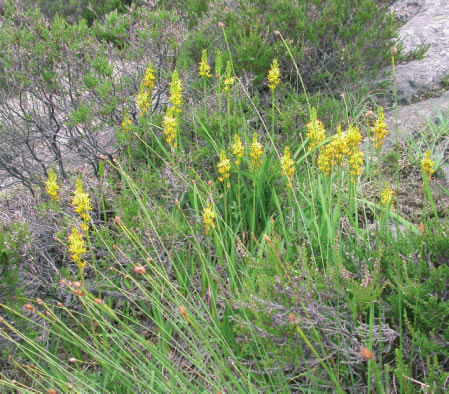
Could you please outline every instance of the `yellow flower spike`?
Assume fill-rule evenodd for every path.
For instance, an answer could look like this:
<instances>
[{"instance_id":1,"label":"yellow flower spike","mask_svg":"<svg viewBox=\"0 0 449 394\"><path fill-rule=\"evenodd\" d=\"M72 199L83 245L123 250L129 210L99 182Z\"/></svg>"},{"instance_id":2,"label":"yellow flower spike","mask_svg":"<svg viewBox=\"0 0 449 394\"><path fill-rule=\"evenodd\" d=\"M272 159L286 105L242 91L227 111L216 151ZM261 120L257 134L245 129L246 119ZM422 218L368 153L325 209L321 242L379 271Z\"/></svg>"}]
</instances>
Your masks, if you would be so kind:
<instances>
[{"instance_id":1,"label":"yellow flower spike","mask_svg":"<svg viewBox=\"0 0 449 394\"><path fill-rule=\"evenodd\" d=\"M371 139L373 143L374 141L374 146L376 150L380 149L383 146L386 135L387 136L388 132L382 107L378 107L378 117L375 122L373 127L372 128L372 132L373 136Z\"/></svg>"},{"instance_id":2,"label":"yellow flower spike","mask_svg":"<svg viewBox=\"0 0 449 394\"><path fill-rule=\"evenodd\" d=\"M431 180L432 176L435 171L435 167L434 169L435 164L430 157L431 152L428 149L424 155L423 159L421 161L421 165L423 169L425 175L428 180Z\"/></svg>"},{"instance_id":3,"label":"yellow flower spike","mask_svg":"<svg viewBox=\"0 0 449 394\"><path fill-rule=\"evenodd\" d=\"M260 166L261 162L261 157L264 151L264 148L262 144L258 142L258 137L257 133L254 133L252 142L249 148L250 152L249 154L251 158L251 163L253 168L256 168Z\"/></svg>"},{"instance_id":4,"label":"yellow flower spike","mask_svg":"<svg viewBox=\"0 0 449 394\"><path fill-rule=\"evenodd\" d=\"M52 168L50 168L48 172L48 178L46 182L46 192L50 197L51 200L56 201L60 199L58 192L59 188L59 187L57 183L57 178L56 174Z\"/></svg>"},{"instance_id":5,"label":"yellow flower spike","mask_svg":"<svg viewBox=\"0 0 449 394\"><path fill-rule=\"evenodd\" d=\"M162 122L163 132L166 137L165 142L173 149L177 148L176 136L177 138L178 123L175 114L176 109L173 107L169 107L164 117Z\"/></svg>"},{"instance_id":6,"label":"yellow flower spike","mask_svg":"<svg viewBox=\"0 0 449 394\"><path fill-rule=\"evenodd\" d=\"M145 74L140 86L139 91L137 95L137 105L141 112L141 115L144 115L148 109L152 104L152 93L154 86L155 77L153 69L151 63L149 63L146 70Z\"/></svg>"},{"instance_id":7,"label":"yellow flower spike","mask_svg":"<svg viewBox=\"0 0 449 394\"><path fill-rule=\"evenodd\" d=\"M333 136L331 141L327 145L320 147L320 153L318 159L318 168L326 175L328 175L334 167L338 166L342 167L345 162L345 158L351 155L351 150L349 149L348 142L347 133L342 133L340 125L337 129L337 134Z\"/></svg>"},{"instance_id":8,"label":"yellow flower spike","mask_svg":"<svg viewBox=\"0 0 449 394\"><path fill-rule=\"evenodd\" d=\"M224 84L223 89L225 92L229 92L230 88L234 85L236 78L234 77L228 77L230 78L226 78L223 83Z\"/></svg>"},{"instance_id":9,"label":"yellow flower spike","mask_svg":"<svg viewBox=\"0 0 449 394\"><path fill-rule=\"evenodd\" d=\"M348 158L349 170L351 177L351 182L355 183L358 177L362 174L363 170L363 159L364 153L360 150L359 145L362 141L362 137L359 128L350 124L348 131L345 134L348 151Z\"/></svg>"},{"instance_id":10,"label":"yellow flower spike","mask_svg":"<svg viewBox=\"0 0 449 394\"><path fill-rule=\"evenodd\" d=\"M79 224L80 228L84 234L87 234L88 230L89 232L89 227L86 220L85 222L83 218L83 221Z\"/></svg>"},{"instance_id":11,"label":"yellow flower spike","mask_svg":"<svg viewBox=\"0 0 449 394\"><path fill-rule=\"evenodd\" d=\"M204 207L202 216L205 227L205 234L208 235L209 231L217 226L215 220L216 216L212 206L210 203L206 203L208 204Z\"/></svg>"},{"instance_id":12,"label":"yellow flower spike","mask_svg":"<svg viewBox=\"0 0 449 394\"><path fill-rule=\"evenodd\" d=\"M348 160L351 178L351 182L355 183L357 177L361 175L363 171L363 159L364 153L357 148L353 150L353 151L350 155Z\"/></svg>"},{"instance_id":13,"label":"yellow flower spike","mask_svg":"<svg viewBox=\"0 0 449 394\"><path fill-rule=\"evenodd\" d=\"M175 109L175 112L179 114L180 113L182 112L183 100L182 96L183 90L182 80L179 77L177 70L175 70L173 74L172 79L170 85L170 95L169 100Z\"/></svg>"},{"instance_id":14,"label":"yellow flower spike","mask_svg":"<svg viewBox=\"0 0 449 394\"><path fill-rule=\"evenodd\" d=\"M342 133L340 125L337 129L337 134L331 143L333 147L333 152L334 158L333 158L336 165L342 166L346 156L350 155L350 150L347 141L347 137L346 133Z\"/></svg>"},{"instance_id":15,"label":"yellow flower spike","mask_svg":"<svg viewBox=\"0 0 449 394\"><path fill-rule=\"evenodd\" d=\"M202 52L202 55L201 60L199 64L199 75L204 78L207 78L211 77L211 68L208 63L207 56L207 51L205 48Z\"/></svg>"},{"instance_id":16,"label":"yellow flower spike","mask_svg":"<svg viewBox=\"0 0 449 394\"><path fill-rule=\"evenodd\" d=\"M83 233L81 233L76 227L72 227L72 233L68 236L69 244L68 249L74 262L78 264L82 269L85 265L85 263L81 261L82 255L86 253L87 250L85 244L83 237Z\"/></svg>"},{"instance_id":17,"label":"yellow flower spike","mask_svg":"<svg viewBox=\"0 0 449 394\"><path fill-rule=\"evenodd\" d=\"M390 186L389 182L385 182L384 187L380 195L380 204L384 206L388 206L393 202L394 192L390 187Z\"/></svg>"},{"instance_id":18,"label":"yellow flower spike","mask_svg":"<svg viewBox=\"0 0 449 394\"><path fill-rule=\"evenodd\" d=\"M223 90L228 93L230 89L234 84L236 80L237 79L233 76L232 75L232 65L230 61L227 61L226 66L226 70L224 84Z\"/></svg>"},{"instance_id":19,"label":"yellow flower spike","mask_svg":"<svg viewBox=\"0 0 449 394\"><path fill-rule=\"evenodd\" d=\"M218 178L220 182L224 182L229 178L230 174L231 164L230 160L226 157L226 153L223 149L220 153L220 160L217 165L217 169L219 174L220 174L219 178Z\"/></svg>"},{"instance_id":20,"label":"yellow flower spike","mask_svg":"<svg viewBox=\"0 0 449 394\"><path fill-rule=\"evenodd\" d=\"M91 202L88 193L84 192L82 184L80 179L78 178L76 182L76 187L74 192L74 196L72 200L72 204L74 207L74 211L79 214L83 221L86 223L90 220L90 216L89 212L92 208Z\"/></svg>"},{"instance_id":21,"label":"yellow flower spike","mask_svg":"<svg viewBox=\"0 0 449 394\"><path fill-rule=\"evenodd\" d=\"M288 147L285 147L284 151L284 155L280 157L281 171L282 175L286 177L289 182L287 187L291 187L291 183L293 179L295 172L295 163L293 159L291 157L290 151Z\"/></svg>"},{"instance_id":22,"label":"yellow flower spike","mask_svg":"<svg viewBox=\"0 0 449 394\"><path fill-rule=\"evenodd\" d=\"M350 125L348 130L346 134L347 144L349 149L357 148L358 150L358 145L360 144L362 140L362 136L358 127L351 125Z\"/></svg>"},{"instance_id":23,"label":"yellow flower spike","mask_svg":"<svg viewBox=\"0 0 449 394\"><path fill-rule=\"evenodd\" d=\"M280 78L281 74L279 65L277 59L274 59L272 63L267 77L268 79L268 85L271 90L274 91L279 84L280 82Z\"/></svg>"},{"instance_id":24,"label":"yellow flower spike","mask_svg":"<svg viewBox=\"0 0 449 394\"><path fill-rule=\"evenodd\" d=\"M327 176L330 172L333 166L332 158L333 154L333 150L331 145L329 144L328 144L320 148L320 153L318 157L318 162L317 162L319 170L325 174Z\"/></svg>"},{"instance_id":25,"label":"yellow flower spike","mask_svg":"<svg viewBox=\"0 0 449 394\"><path fill-rule=\"evenodd\" d=\"M243 156L244 152L244 147L240 138L237 134L234 137L234 141L232 145L231 146L233 156L235 156L235 162L236 166L240 166L240 161Z\"/></svg>"},{"instance_id":26,"label":"yellow flower spike","mask_svg":"<svg viewBox=\"0 0 449 394\"><path fill-rule=\"evenodd\" d=\"M132 128L132 122L129 117L129 114L126 112L124 116L123 120L121 124L121 129L123 133L128 134L129 134Z\"/></svg>"},{"instance_id":27,"label":"yellow flower spike","mask_svg":"<svg viewBox=\"0 0 449 394\"><path fill-rule=\"evenodd\" d=\"M312 108L311 118L309 123L306 124L307 132L306 136L310 141L309 148L309 152L316 146L326 139L326 131L321 121L317 119L317 115L316 108Z\"/></svg>"}]
</instances>

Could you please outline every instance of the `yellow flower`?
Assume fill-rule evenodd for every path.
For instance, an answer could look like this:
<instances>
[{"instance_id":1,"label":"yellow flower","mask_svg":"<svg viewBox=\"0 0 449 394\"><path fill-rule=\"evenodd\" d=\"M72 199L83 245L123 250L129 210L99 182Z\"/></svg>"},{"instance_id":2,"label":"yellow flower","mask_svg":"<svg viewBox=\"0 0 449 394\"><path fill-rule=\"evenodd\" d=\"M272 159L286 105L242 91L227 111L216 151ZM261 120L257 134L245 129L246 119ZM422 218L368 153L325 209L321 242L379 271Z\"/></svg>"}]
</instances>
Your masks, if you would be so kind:
<instances>
[{"instance_id":1,"label":"yellow flower","mask_svg":"<svg viewBox=\"0 0 449 394\"><path fill-rule=\"evenodd\" d=\"M373 137L370 139L374 142L374 146L376 150L380 149L383 146L386 135L387 136L388 132L382 107L378 107L378 117L375 122L373 127L372 128Z\"/></svg>"},{"instance_id":2,"label":"yellow flower","mask_svg":"<svg viewBox=\"0 0 449 394\"><path fill-rule=\"evenodd\" d=\"M364 153L357 148L358 149L354 149L350 155L348 160L351 178L351 182L355 182L357 178L357 177L361 175L363 171L363 159Z\"/></svg>"},{"instance_id":3,"label":"yellow flower","mask_svg":"<svg viewBox=\"0 0 449 394\"><path fill-rule=\"evenodd\" d=\"M258 138L257 133L254 133L252 143L249 148L250 152L249 154L251 158L251 163L253 168L256 168L260 166L261 162L261 157L264 151L264 148L262 144L258 142Z\"/></svg>"},{"instance_id":4,"label":"yellow flower","mask_svg":"<svg viewBox=\"0 0 449 394\"><path fill-rule=\"evenodd\" d=\"M182 95L183 90L182 81L179 77L177 70L175 70L173 74L172 79L170 85L170 95L169 100L175 109L176 114L177 113L181 113L182 111L183 102Z\"/></svg>"},{"instance_id":5,"label":"yellow flower","mask_svg":"<svg viewBox=\"0 0 449 394\"><path fill-rule=\"evenodd\" d=\"M208 234L211 228L213 228L212 229L216 227L215 218L216 216L212 206L209 202L205 207L204 207L202 216L205 227L205 231L206 235Z\"/></svg>"},{"instance_id":6,"label":"yellow flower","mask_svg":"<svg viewBox=\"0 0 449 394\"><path fill-rule=\"evenodd\" d=\"M59 187L57 183L57 177L53 169L51 167L48 172L48 178L46 182L46 192L50 197L51 200L59 200L59 197L60 198L58 193Z\"/></svg>"},{"instance_id":7,"label":"yellow flower","mask_svg":"<svg viewBox=\"0 0 449 394\"><path fill-rule=\"evenodd\" d=\"M347 134L342 132L340 127L337 128L337 133L333 140L332 140L331 144L333 148L333 157L336 165L342 165L345 158L345 156L349 155L350 151L347 142Z\"/></svg>"},{"instance_id":8,"label":"yellow flower","mask_svg":"<svg viewBox=\"0 0 449 394\"><path fill-rule=\"evenodd\" d=\"M235 163L238 167L240 164L240 160L243 156L244 152L244 147L238 134L237 136L237 133L234 137L234 143L231 145L232 153L235 157Z\"/></svg>"},{"instance_id":9,"label":"yellow flower","mask_svg":"<svg viewBox=\"0 0 449 394\"><path fill-rule=\"evenodd\" d=\"M295 163L293 159L291 157L290 151L288 147L285 147L284 151L284 155L280 157L281 171L282 175L286 177L289 181L288 186L291 187L291 183L293 179L295 172Z\"/></svg>"},{"instance_id":10,"label":"yellow flower","mask_svg":"<svg viewBox=\"0 0 449 394\"><path fill-rule=\"evenodd\" d=\"M232 65L230 61L227 61L226 66L226 76L224 81L224 85L223 89L225 92L229 92L230 88L234 85L236 79L233 75L232 77Z\"/></svg>"},{"instance_id":11,"label":"yellow flower","mask_svg":"<svg viewBox=\"0 0 449 394\"><path fill-rule=\"evenodd\" d=\"M149 63L146 70L144 77L141 83L137 97L137 105L140 110L142 115L144 115L149 107L151 106L152 102L152 91L154 87L155 76L152 67L151 63Z\"/></svg>"},{"instance_id":12,"label":"yellow flower","mask_svg":"<svg viewBox=\"0 0 449 394\"><path fill-rule=\"evenodd\" d=\"M280 78L281 74L279 65L277 59L274 59L272 63L267 77L268 79L268 85L271 90L274 91L279 84L280 82Z\"/></svg>"},{"instance_id":13,"label":"yellow flower","mask_svg":"<svg viewBox=\"0 0 449 394\"><path fill-rule=\"evenodd\" d=\"M236 78L234 77L229 77L224 80L224 85L223 89L225 92L229 92L230 88L234 85Z\"/></svg>"},{"instance_id":14,"label":"yellow flower","mask_svg":"<svg viewBox=\"0 0 449 394\"><path fill-rule=\"evenodd\" d=\"M217 169L219 174L220 174L220 177L218 178L220 182L223 182L229 178L230 174L231 164L230 160L226 157L226 153L223 149L220 153L220 160L217 165ZM226 185L229 187L229 184Z\"/></svg>"},{"instance_id":15,"label":"yellow flower","mask_svg":"<svg viewBox=\"0 0 449 394\"><path fill-rule=\"evenodd\" d=\"M208 63L207 56L207 51L205 48L202 52L202 56L201 60L199 64L199 75L204 78L208 78L211 77L211 72L210 74L211 68Z\"/></svg>"},{"instance_id":16,"label":"yellow flower","mask_svg":"<svg viewBox=\"0 0 449 394\"><path fill-rule=\"evenodd\" d=\"M82 233L75 227L72 227L72 233L68 236L69 242L69 251L74 262L78 264L79 267L83 268L87 264L81 260L83 254L86 253L86 248Z\"/></svg>"},{"instance_id":17,"label":"yellow flower","mask_svg":"<svg viewBox=\"0 0 449 394\"><path fill-rule=\"evenodd\" d=\"M361 143L362 139L362 137L359 128L355 126L351 125L350 125L348 130L346 134L347 144L349 149L351 149L357 147Z\"/></svg>"},{"instance_id":18,"label":"yellow flower","mask_svg":"<svg viewBox=\"0 0 449 394\"><path fill-rule=\"evenodd\" d=\"M73 207L74 205L74 211L78 213L82 219L85 224L90 221L90 216L89 211L92 210L91 202L88 193L84 192L82 184L80 179L77 179L76 183L76 187L74 192L74 196L72 202Z\"/></svg>"},{"instance_id":19,"label":"yellow flower","mask_svg":"<svg viewBox=\"0 0 449 394\"><path fill-rule=\"evenodd\" d=\"M389 182L385 182L384 188L381 193L380 198L380 204L384 206L388 206L393 202L394 192L390 187L390 186Z\"/></svg>"},{"instance_id":20,"label":"yellow flower","mask_svg":"<svg viewBox=\"0 0 449 394\"><path fill-rule=\"evenodd\" d=\"M430 157L430 152L428 149L424 155L423 159L421 161L421 165L425 175L428 180L430 180L435 170L434 168L435 164Z\"/></svg>"},{"instance_id":21,"label":"yellow flower","mask_svg":"<svg viewBox=\"0 0 449 394\"><path fill-rule=\"evenodd\" d=\"M350 124L349 129L345 134L346 136L346 143L349 151L348 156L349 171L351 176L351 182L355 182L357 179L357 177L361 175L363 171L363 158L364 154L359 148L359 144L361 143L362 139L359 128L358 128Z\"/></svg>"},{"instance_id":22,"label":"yellow flower","mask_svg":"<svg viewBox=\"0 0 449 394\"><path fill-rule=\"evenodd\" d=\"M123 133L127 134L131 131L132 125L132 123L129 117L129 114L126 112L124 116L123 120L121 124L121 129Z\"/></svg>"},{"instance_id":23,"label":"yellow flower","mask_svg":"<svg viewBox=\"0 0 449 394\"><path fill-rule=\"evenodd\" d=\"M177 119L175 115L175 107L169 107L163 119L162 123L163 131L166 137L166 141L169 146L173 149L177 147L177 141L176 141L178 125Z\"/></svg>"},{"instance_id":24,"label":"yellow flower","mask_svg":"<svg viewBox=\"0 0 449 394\"><path fill-rule=\"evenodd\" d=\"M321 171L328 175L332 169L336 166L343 166L345 159L351 152L348 147L347 140L347 134L341 132L341 127L337 127L337 134L333 136L331 141L327 145L320 147L320 153L318 159L318 166Z\"/></svg>"},{"instance_id":25,"label":"yellow flower","mask_svg":"<svg viewBox=\"0 0 449 394\"><path fill-rule=\"evenodd\" d=\"M317 119L316 109L312 108L311 118L310 122L306 124L307 132L307 137L310 141L309 150L310 151L316 146L323 141L326 137L326 131L321 121Z\"/></svg>"}]
</instances>

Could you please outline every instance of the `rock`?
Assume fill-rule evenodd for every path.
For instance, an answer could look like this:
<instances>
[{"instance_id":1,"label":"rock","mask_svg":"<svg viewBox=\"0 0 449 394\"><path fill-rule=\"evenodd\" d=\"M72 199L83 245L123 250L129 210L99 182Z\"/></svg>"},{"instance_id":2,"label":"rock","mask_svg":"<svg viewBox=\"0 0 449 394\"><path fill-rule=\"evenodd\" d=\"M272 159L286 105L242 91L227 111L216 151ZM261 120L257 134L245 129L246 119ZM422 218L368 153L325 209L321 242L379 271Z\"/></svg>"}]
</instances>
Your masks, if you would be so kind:
<instances>
[{"instance_id":1,"label":"rock","mask_svg":"<svg viewBox=\"0 0 449 394\"><path fill-rule=\"evenodd\" d=\"M397 124L399 141L424 128L428 122L439 120L439 116L449 114L449 83L449 0L398 0L391 6L391 10L405 23L400 30L399 35L404 49L404 53L416 51L423 47L430 46L423 58L396 65L396 80L398 97ZM383 148L383 154L391 148L396 138L395 110L385 111L386 122L390 131L390 135ZM387 107L393 107L393 84L390 79L389 86L389 103L385 103L382 96L379 100L381 104ZM391 72L391 67L386 69L384 73Z\"/></svg>"},{"instance_id":2,"label":"rock","mask_svg":"<svg viewBox=\"0 0 449 394\"><path fill-rule=\"evenodd\" d=\"M406 24L400 29L399 37L403 47L403 54L415 53L424 48L429 47L423 58L396 65L396 75L398 99L398 104L408 104L419 101L426 92L441 89L442 85L447 85L447 79L449 75L449 0L422 0L412 1L400 0L392 5L391 9L401 18L407 20ZM385 70L384 75L392 72L390 67Z\"/></svg>"},{"instance_id":3,"label":"rock","mask_svg":"<svg viewBox=\"0 0 449 394\"><path fill-rule=\"evenodd\" d=\"M406 23L421 10L426 1L427 0L418 0L414 1L406 0L398 0L391 5L390 9L395 15L398 20L405 24Z\"/></svg>"},{"instance_id":4,"label":"rock","mask_svg":"<svg viewBox=\"0 0 449 394\"><path fill-rule=\"evenodd\" d=\"M411 105L401 106L398 109L398 120L397 124L398 128L398 139L401 141L424 128L430 122L437 124L440 122L440 116L449 116L449 92L445 92L439 97L424 100ZM395 135L395 110L385 112L385 119L390 132L389 137L384 146L383 151L390 149L395 141L396 136Z\"/></svg>"}]
</instances>

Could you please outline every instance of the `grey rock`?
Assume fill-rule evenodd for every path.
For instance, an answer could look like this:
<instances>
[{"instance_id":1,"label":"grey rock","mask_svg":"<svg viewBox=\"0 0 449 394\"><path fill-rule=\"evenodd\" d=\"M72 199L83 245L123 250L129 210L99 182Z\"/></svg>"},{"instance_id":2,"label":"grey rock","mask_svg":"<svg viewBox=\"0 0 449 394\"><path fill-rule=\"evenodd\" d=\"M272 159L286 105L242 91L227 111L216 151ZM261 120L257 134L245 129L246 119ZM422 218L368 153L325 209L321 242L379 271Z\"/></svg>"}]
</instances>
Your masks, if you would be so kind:
<instances>
[{"instance_id":1,"label":"grey rock","mask_svg":"<svg viewBox=\"0 0 449 394\"><path fill-rule=\"evenodd\" d=\"M449 76L449 0L398 0L391 6L391 10L402 20L406 21L399 33L405 52L413 52L424 46L430 46L424 58L396 65L396 80L398 92L397 122L395 109L384 112L390 134L381 152L386 153L396 141L396 129L399 142L424 128L430 122L434 121L438 122L439 116L449 114L449 95L447 83L443 83ZM390 94L393 90L393 84L390 80ZM391 68L386 70L391 73Z\"/></svg>"},{"instance_id":2,"label":"grey rock","mask_svg":"<svg viewBox=\"0 0 449 394\"><path fill-rule=\"evenodd\" d=\"M430 122L434 122L438 124L440 115L449 115L449 92L444 92L440 97L432 98L408 105L399 107L397 112L398 118L397 124L398 140L402 141L413 134L423 129ZM396 138L396 115L394 110L385 112L385 119L389 132L389 137L385 143L383 151L390 149Z\"/></svg>"},{"instance_id":3,"label":"grey rock","mask_svg":"<svg viewBox=\"0 0 449 394\"><path fill-rule=\"evenodd\" d=\"M414 53L422 48L429 47L423 59L419 59L396 65L396 79L399 104L408 104L420 100L423 94L427 92L440 89L442 84L449 75L449 0L422 0L412 1L400 0L392 5L392 9L401 19L401 15L405 15L406 23L400 30L399 37L403 47L404 53ZM391 73L391 67L384 70L384 76Z\"/></svg>"}]
</instances>

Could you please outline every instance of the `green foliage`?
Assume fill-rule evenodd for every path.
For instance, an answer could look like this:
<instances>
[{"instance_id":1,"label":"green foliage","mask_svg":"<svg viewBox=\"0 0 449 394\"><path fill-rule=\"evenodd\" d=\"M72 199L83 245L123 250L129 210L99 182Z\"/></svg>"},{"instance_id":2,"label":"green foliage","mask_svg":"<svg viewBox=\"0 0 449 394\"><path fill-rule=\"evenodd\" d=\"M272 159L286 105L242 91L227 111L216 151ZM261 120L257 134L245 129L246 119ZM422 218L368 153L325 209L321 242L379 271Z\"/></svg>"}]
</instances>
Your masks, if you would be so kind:
<instances>
[{"instance_id":1,"label":"green foliage","mask_svg":"<svg viewBox=\"0 0 449 394\"><path fill-rule=\"evenodd\" d=\"M357 125L365 136L369 130L364 113L376 104L359 79L375 72L386 58L394 23L379 8L385 1L267 1L214 2L211 8L205 1L166 1L155 8L121 14L116 1L98 3L109 10L90 27L85 19L71 23L58 16L45 26L38 10L20 16L27 22L19 29L9 20L0 36L2 60L31 66L4 76L5 86L18 86L64 99L71 104L57 116L84 144L109 125L116 127L115 153L102 157L98 170L102 182L86 177L101 208L92 210L90 221L82 230L86 267L78 269L66 239L75 223L71 197L61 183L59 202L39 205L41 215L54 221L57 254L64 262L64 268L54 264L56 288L24 305L2 306L4 318L0 333L17 351L2 362L1 388L67 391L68 382L76 392L198 392L347 391L413 391L416 380L440 390L446 383L449 333L446 322L449 311L448 226L426 220L421 231L390 207L381 206L371 176L349 174L347 150L359 148L342 139L347 151L324 172L318 160L331 144L336 128ZM203 49L210 48L208 62L222 67L201 81L188 72L180 75L183 86L183 111L176 114L176 146L167 144L163 116L172 105L165 95L174 64L179 61L196 68ZM145 61L152 42L158 49L153 105L144 115L135 108L138 79L117 80L114 65L119 56ZM5 231L0 232L0 261L3 274L16 265L20 244ZM261 87L274 56L279 59L284 83L268 94ZM313 105L328 134L314 147L309 131ZM195 25L182 49L182 59L176 57L181 33L172 31L177 24L194 26L201 17L205 24ZM291 51L306 82L306 91L299 86L301 76L290 63ZM408 231L402 235L389 224L402 223ZM127 33L137 27L136 41L131 44ZM360 83L356 89L340 87L347 82ZM20 376L3 376L3 370L13 370ZM385 174L378 168L379 188ZM20 365L26 365L26 379L20 373ZM222 60L214 49L222 49ZM285 35L284 43L275 30ZM218 24L223 21L225 36Z\"/></svg>"},{"instance_id":2,"label":"green foliage","mask_svg":"<svg viewBox=\"0 0 449 394\"><path fill-rule=\"evenodd\" d=\"M281 39L275 32L279 31L289 44L294 59L302 73L307 91L326 90L330 91L345 84L359 82L362 78L372 76L375 71L389 59L389 52L395 33L395 24L393 16L387 14L386 1L365 0L361 2L352 0L337 1L305 0L288 1L284 0L254 2L243 0L236 3L233 9L219 8L203 24L190 34L183 47L180 59L181 64L188 66L199 62L202 49L207 48L211 52L215 47L224 50L229 49L233 57L235 72L240 75L244 69L254 75L258 84L262 83L273 58L279 58L282 69L286 71L283 77L299 90L302 90L289 54L285 53ZM221 28L217 27L220 21L224 24L225 39Z\"/></svg>"},{"instance_id":3,"label":"green foliage","mask_svg":"<svg viewBox=\"0 0 449 394\"><path fill-rule=\"evenodd\" d=\"M18 223L16 224L11 224L9 228L4 227L0 227L0 277L2 278L0 286L0 301L9 303L24 290L18 281L18 275L19 265L27 244L29 235L27 227Z\"/></svg>"},{"instance_id":4,"label":"green foliage","mask_svg":"<svg viewBox=\"0 0 449 394\"><path fill-rule=\"evenodd\" d=\"M187 19L189 27L192 28L196 26L201 18L208 10L209 4L210 2L207 0L162 0L160 2L163 7L169 10L172 9L176 9L182 13Z\"/></svg>"},{"instance_id":5,"label":"green foliage","mask_svg":"<svg viewBox=\"0 0 449 394\"><path fill-rule=\"evenodd\" d=\"M443 316L447 315L449 308L449 289L448 285L449 273L449 266L445 263L448 257L449 245L446 227L440 227L437 223L432 222L430 233L421 238L411 239L412 244L404 244L398 252L410 256L409 262L404 262L400 268L395 264L388 268L397 292L390 296L390 301L397 316L406 311L409 321L413 322L414 328L426 332L432 330L435 334L441 335L449 341L449 331L445 325L441 325ZM420 254L410 255L417 250Z\"/></svg>"},{"instance_id":6,"label":"green foliage","mask_svg":"<svg viewBox=\"0 0 449 394\"><path fill-rule=\"evenodd\" d=\"M98 38L105 41L110 42L120 49L122 49L128 44L129 36L129 30L130 20L126 15L122 15L118 13L117 8L115 10L105 15L104 22L95 24L95 31Z\"/></svg>"},{"instance_id":7,"label":"green foliage","mask_svg":"<svg viewBox=\"0 0 449 394\"><path fill-rule=\"evenodd\" d=\"M71 23L77 22L81 19L83 19L91 26L95 20L100 19L105 15L113 11L117 11L122 13L134 2L131 0L99 0L95 1L89 0L21 0L25 8L34 7L39 7L46 16L52 19L55 15L59 15Z\"/></svg>"}]
</instances>

